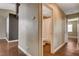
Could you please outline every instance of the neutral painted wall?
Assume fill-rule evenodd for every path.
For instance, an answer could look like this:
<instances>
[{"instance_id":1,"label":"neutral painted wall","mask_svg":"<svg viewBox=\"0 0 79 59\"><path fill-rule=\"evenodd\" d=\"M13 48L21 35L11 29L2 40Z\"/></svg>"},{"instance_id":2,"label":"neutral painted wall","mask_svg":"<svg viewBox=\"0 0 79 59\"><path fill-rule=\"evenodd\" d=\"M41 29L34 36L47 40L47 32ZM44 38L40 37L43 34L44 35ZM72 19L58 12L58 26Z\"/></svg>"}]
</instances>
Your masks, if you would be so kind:
<instances>
[{"instance_id":1,"label":"neutral painted wall","mask_svg":"<svg viewBox=\"0 0 79 59\"><path fill-rule=\"evenodd\" d=\"M53 42L54 49L53 47L54 50L58 48L58 47L64 43L65 43L65 22L66 18L65 20L66 17L64 13L59 7L58 5L53 4L53 26L54 24L53 35L54 33L53 38L54 39Z\"/></svg>"},{"instance_id":2,"label":"neutral painted wall","mask_svg":"<svg viewBox=\"0 0 79 59\"><path fill-rule=\"evenodd\" d=\"M52 35L52 18L46 18L48 19L43 19L42 22L42 39L44 44L44 41L46 41L46 42L51 44L52 37L51 33Z\"/></svg>"},{"instance_id":3,"label":"neutral painted wall","mask_svg":"<svg viewBox=\"0 0 79 59\"><path fill-rule=\"evenodd\" d=\"M19 8L19 46L26 52L30 53L32 55L38 55L38 51L39 53L38 48L38 4L21 4ZM37 19L34 19L34 15L36 18Z\"/></svg>"},{"instance_id":4,"label":"neutral painted wall","mask_svg":"<svg viewBox=\"0 0 79 59\"><path fill-rule=\"evenodd\" d=\"M4 39L6 36L6 18L2 16L0 16L0 39Z\"/></svg>"},{"instance_id":5,"label":"neutral painted wall","mask_svg":"<svg viewBox=\"0 0 79 59\"><path fill-rule=\"evenodd\" d=\"M48 43L52 44L51 43L52 37L52 10L43 4L42 5L42 17L43 15L42 24L42 36L43 44ZM45 18L45 17L49 17L50 18Z\"/></svg>"},{"instance_id":6,"label":"neutral painted wall","mask_svg":"<svg viewBox=\"0 0 79 59\"><path fill-rule=\"evenodd\" d=\"M52 53L60 46L64 43L65 43L65 22L66 18L65 14L60 8L57 4L48 4L50 8L51 6L53 13L53 26L52 24L53 28L52 32L53 31L52 39L53 37L52 42L52 47L53 45L52 49L51 53L52 51Z\"/></svg>"}]
</instances>

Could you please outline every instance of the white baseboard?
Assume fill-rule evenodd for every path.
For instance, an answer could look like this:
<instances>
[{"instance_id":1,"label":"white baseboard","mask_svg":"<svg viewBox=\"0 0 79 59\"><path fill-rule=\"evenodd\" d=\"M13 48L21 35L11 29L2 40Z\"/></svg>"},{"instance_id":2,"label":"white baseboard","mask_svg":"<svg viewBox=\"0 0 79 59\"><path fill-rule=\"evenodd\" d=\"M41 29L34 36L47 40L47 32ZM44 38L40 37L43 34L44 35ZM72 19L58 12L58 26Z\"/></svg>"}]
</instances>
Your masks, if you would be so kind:
<instances>
[{"instance_id":1,"label":"white baseboard","mask_svg":"<svg viewBox=\"0 0 79 59\"><path fill-rule=\"evenodd\" d=\"M55 53L66 44L66 42L62 44L53 51L53 53Z\"/></svg>"},{"instance_id":2,"label":"white baseboard","mask_svg":"<svg viewBox=\"0 0 79 59\"><path fill-rule=\"evenodd\" d=\"M8 39L8 42L18 42L18 38L17 40L13 40L9 41Z\"/></svg>"},{"instance_id":3,"label":"white baseboard","mask_svg":"<svg viewBox=\"0 0 79 59\"><path fill-rule=\"evenodd\" d=\"M33 56L30 54L26 51L20 46L18 46L18 47L24 54L28 56Z\"/></svg>"},{"instance_id":4,"label":"white baseboard","mask_svg":"<svg viewBox=\"0 0 79 59\"><path fill-rule=\"evenodd\" d=\"M8 37L2 37L4 38L0 38L1 39L5 39L8 43L11 42L18 42L18 38L17 40L12 40L10 41L6 38Z\"/></svg>"},{"instance_id":5,"label":"white baseboard","mask_svg":"<svg viewBox=\"0 0 79 59\"><path fill-rule=\"evenodd\" d=\"M7 39L4 37L0 37L0 39Z\"/></svg>"},{"instance_id":6,"label":"white baseboard","mask_svg":"<svg viewBox=\"0 0 79 59\"><path fill-rule=\"evenodd\" d=\"M68 38L77 38L77 36L68 36Z\"/></svg>"}]
</instances>

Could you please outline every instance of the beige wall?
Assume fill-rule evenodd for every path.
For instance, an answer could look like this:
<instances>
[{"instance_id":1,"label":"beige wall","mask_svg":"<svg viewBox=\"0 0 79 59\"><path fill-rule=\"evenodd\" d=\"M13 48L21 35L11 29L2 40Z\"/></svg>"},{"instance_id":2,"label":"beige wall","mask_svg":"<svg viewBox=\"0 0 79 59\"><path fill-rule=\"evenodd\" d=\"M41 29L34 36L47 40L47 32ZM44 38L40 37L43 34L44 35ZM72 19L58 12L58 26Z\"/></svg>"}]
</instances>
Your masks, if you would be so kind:
<instances>
[{"instance_id":1,"label":"beige wall","mask_svg":"<svg viewBox=\"0 0 79 59\"><path fill-rule=\"evenodd\" d=\"M54 32L54 36L53 37L54 37L54 40L53 40L53 46L54 46L54 49L58 48L62 44L65 42L65 27L64 27L65 26L65 21L66 19L65 19L65 15L64 12L56 4L55 7L53 7L53 25L54 25L54 30L53 31ZM54 5L53 5L54 6Z\"/></svg>"},{"instance_id":2,"label":"beige wall","mask_svg":"<svg viewBox=\"0 0 79 59\"><path fill-rule=\"evenodd\" d=\"M52 52L56 50L61 44L65 43L65 23L66 17L63 11L61 10L57 4L46 4L50 6L48 7L51 7L53 12L53 33L52 37L53 36L52 44L53 48L52 46Z\"/></svg>"},{"instance_id":3,"label":"beige wall","mask_svg":"<svg viewBox=\"0 0 79 59\"><path fill-rule=\"evenodd\" d=\"M46 43L51 43L51 41L52 35L51 37L52 29L52 18L46 18L48 19L43 19L42 22L42 40L48 42Z\"/></svg>"}]
</instances>

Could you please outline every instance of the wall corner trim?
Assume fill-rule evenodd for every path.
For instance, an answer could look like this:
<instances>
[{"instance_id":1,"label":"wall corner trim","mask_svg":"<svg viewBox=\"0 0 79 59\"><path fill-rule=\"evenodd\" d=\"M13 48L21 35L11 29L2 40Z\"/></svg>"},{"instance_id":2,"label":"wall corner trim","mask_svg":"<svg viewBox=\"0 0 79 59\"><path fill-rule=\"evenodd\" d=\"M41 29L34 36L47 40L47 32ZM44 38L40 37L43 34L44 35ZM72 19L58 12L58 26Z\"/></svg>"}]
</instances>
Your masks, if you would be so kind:
<instances>
[{"instance_id":1,"label":"wall corner trim","mask_svg":"<svg viewBox=\"0 0 79 59\"><path fill-rule=\"evenodd\" d=\"M67 43L68 42L65 42L63 43L52 52L55 53Z\"/></svg>"},{"instance_id":2,"label":"wall corner trim","mask_svg":"<svg viewBox=\"0 0 79 59\"><path fill-rule=\"evenodd\" d=\"M20 46L18 46L18 47L24 54L28 56L33 56L30 54L26 51Z\"/></svg>"}]
</instances>

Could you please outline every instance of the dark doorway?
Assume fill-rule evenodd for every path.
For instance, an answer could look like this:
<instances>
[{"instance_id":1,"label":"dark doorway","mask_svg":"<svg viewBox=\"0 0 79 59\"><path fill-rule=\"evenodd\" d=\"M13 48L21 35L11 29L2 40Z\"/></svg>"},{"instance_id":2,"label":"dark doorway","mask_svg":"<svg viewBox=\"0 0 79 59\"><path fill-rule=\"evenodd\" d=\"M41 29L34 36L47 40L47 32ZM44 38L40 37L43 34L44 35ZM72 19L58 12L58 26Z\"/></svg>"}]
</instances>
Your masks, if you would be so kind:
<instances>
[{"instance_id":1,"label":"dark doorway","mask_svg":"<svg viewBox=\"0 0 79 59\"><path fill-rule=\"evenodd\" d=\"M17 40L18 38L18 19L15 14L9 14L9 40Z\"/></svg>"}]
</instances>

